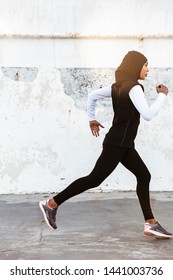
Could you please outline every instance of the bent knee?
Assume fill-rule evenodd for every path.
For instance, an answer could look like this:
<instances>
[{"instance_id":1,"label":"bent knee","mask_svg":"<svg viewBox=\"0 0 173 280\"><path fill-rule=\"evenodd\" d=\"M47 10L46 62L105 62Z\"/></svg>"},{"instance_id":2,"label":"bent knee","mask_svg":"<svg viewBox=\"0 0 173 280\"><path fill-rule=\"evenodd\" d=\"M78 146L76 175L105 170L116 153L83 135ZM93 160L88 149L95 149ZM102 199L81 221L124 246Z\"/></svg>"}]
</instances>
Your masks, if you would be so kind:
<instances>
[{"instance_id":1,"label":"bent knee","mask_svg":"<svg viewBox=\"0 0 173 280\"><path fill-rule=\"evenodd\" d=\"M142 174L139 175L141 176L137 176L137 180L138 182L149 183L151 179L151 175L149 171L145 171L147 172L143 172Z\"/></svg>"}]
</instances>

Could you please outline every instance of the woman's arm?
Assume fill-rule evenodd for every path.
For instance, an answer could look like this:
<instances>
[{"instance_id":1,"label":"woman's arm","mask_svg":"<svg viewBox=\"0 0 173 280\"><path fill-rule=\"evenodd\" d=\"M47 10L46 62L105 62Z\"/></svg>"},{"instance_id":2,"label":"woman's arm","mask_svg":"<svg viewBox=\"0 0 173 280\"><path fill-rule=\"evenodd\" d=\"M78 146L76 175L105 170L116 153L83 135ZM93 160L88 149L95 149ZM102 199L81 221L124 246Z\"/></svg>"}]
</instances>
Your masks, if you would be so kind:
<instances>
[{"instance_id":1,"label":"woman's arm","mask_svg":"<svg viewBox=\"0 0 173 280\"><path fill-rule=\"evenodd\" d=\"M96 104L97 100L106 98L111 97L111 84L110 86L104 87L91 92L91 93L88 94L87 103L87 109L88 113L89 123L90 128L93 135L94 136L99 136L100 127L104 128L96 119L95 112L96 108Z\"/></svg>"},{"instance_id":2,"label":"woman's arm","mask_svg":"<svg viewBox=\"0 0 173 280\"><path fill-rule=\"evenodd\" d=\"M106 87L105 87L95 90L88 94L87 103L87 108L89 121L95 120L96 119L95 115L96 105L97 100L106 98L111 97L111 85Z\"/></svg>"},{"instance_id":3,"label":"woman's arm","mask_svg":"<svg viewBox=\"0 0 173 280\"><path fill-rule=\"evenodd\" d=\"M131 100L138 111L145 120L150 121L153 117L157 115L157 114L161 108L164 102L166 97L166 93L160 92L158 92L158 96L153 104L150 107L148 104L143 91L140 85L136 85L130 90L129 95Z\"/></svg>"}]
</instances>

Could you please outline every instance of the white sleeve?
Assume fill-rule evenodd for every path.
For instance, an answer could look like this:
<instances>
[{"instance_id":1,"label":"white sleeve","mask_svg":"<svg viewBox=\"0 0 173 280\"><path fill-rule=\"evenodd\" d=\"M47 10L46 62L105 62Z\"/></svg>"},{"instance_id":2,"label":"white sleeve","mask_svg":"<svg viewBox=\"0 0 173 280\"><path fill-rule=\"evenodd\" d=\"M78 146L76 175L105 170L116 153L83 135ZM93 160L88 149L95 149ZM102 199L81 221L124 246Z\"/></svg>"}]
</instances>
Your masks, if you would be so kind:
<instances>
[{"instance_id":1,"label":"white sleeve","mask_svg":"<svg viewBox=\"0 0 173 280\"><path fill-rule=\"evenodd\" d=\"M96 104L97 100L106 98L111 97L111 85L109 85L109 86L98 89L93 91L88 94L87 103L87 109L89 121L94 120L96 119L95 114Z\"/></svg>"},{"instance_id":2,"label":"white sleeve","mask_svg":"<svg viewBox=\"0 0 173 280\"><path fill-rule=\"evenodd\" d=\"M165 100L166 96L166 95L160 92L157 97L154 103L150 106L148 104L143 91L140 85L136 85L130 90L129 95L131 100L138 111L144 119L148 121L152 119L153 117L157 115L157 114L161 108Z\"/></svg>"}]
</instances>

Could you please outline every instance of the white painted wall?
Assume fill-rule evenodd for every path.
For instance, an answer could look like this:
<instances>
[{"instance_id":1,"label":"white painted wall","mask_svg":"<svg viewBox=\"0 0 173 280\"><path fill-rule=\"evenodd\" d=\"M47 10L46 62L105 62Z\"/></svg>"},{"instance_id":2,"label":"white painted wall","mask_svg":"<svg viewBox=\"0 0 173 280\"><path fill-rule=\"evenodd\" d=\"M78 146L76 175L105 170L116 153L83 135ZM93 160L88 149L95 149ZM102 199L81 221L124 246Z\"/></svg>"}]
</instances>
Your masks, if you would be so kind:
<instances>
[{"instance_id":1,"label":"white painted wall","mask_svg":"<svg viewBox=\"0 0 173 280\"><path fill-rule=\"evenodd\" d=\"M32 0L1 0L0 17L0 64L4 66L15 66L62 67L114 67L119 63L126 52L130 49L136 49L144 52L149 59L151 67L173 67L173 18L172 14L173 8L173 0L132 0L69 0ZM73 39L74 35L78 38L85 38L83 39Z\"/></svg>"},{"instance_id":2,"label":"white painted wall","mask_svg":"<svg viewBox=\"0 0 173 280\"><path fill-rule=\"evenodd\" d=\"M128 50L135 49L143 52L148 58L151 69L149 78L146 82L146 89L150 102L155 98L154 87L159 82L166 82L170 89L170 93L165 106L157 117L150 123L141 121L140 131L136 142L136 146L147 164L152 174L151 189L157 191L165 190L173 191L173 148L172 144L173 134L172 122L173 116L172 104L173 100L173 39L173 2L169 0L154 0L138 1L124 0L120 1L112 0L66 0L29 0L1 0L0 19L0 67L38 67L38 73L36 79L32 81L23 80L15 81L0 72L0 193L58 192L78 177L89 173L101 151L101 147L104 136L110 125L112 119L108 117L107 112L111 107L98 106L98 119L104 124L105 128L98 139L93 138L89 131L86 110L75 106L75 99L79 99L80 95L76 91L76 97L66 96L58 68L91 67L116 67ZM135 181L133 176L120 166L100 187L104 191L113 189L122 190L135 189ZM37 38L40 34L44 38ZM144 40L139 39L144 36Z\"/></svg>"}]
</instances>

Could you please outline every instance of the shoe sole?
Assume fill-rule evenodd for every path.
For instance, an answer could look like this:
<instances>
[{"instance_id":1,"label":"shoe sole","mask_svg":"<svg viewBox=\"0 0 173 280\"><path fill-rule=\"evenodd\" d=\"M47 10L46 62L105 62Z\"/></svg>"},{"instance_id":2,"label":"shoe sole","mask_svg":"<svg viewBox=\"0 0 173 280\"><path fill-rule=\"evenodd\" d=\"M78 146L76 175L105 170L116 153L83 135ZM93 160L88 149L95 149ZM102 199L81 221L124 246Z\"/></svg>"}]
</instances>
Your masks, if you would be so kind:
<instances>
[{"instance_id":1,"label":"shoe sole","mask_svg":"<svg viewBox=\"0 0 173 280\"><path fill-rule=\"evenodd\" d=\"M55 228L53 228L50 224L48 220L45 212L43 206L43 202L41 201L40 200L39 205L44 217L44 219L47 224L51 229L55 230Z\"/></svg>"},{"instance_id":2,"label":"shoe sole","mask_svg":"<svg viewBox=\"0 0 173 280\"><path fill-rule=\"evenodd\" d=\"M151 231L144 231L144 234L149 236L153 236L160 239L167 239L172 238L172 236L161 234L161 233L150 230Z\"/></svg>"}]
</instances>

